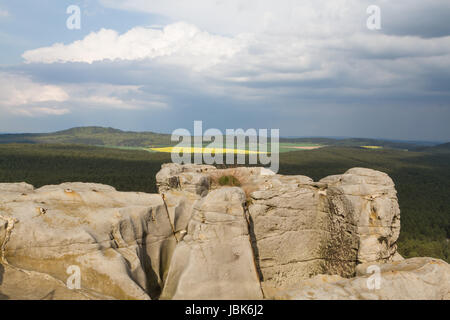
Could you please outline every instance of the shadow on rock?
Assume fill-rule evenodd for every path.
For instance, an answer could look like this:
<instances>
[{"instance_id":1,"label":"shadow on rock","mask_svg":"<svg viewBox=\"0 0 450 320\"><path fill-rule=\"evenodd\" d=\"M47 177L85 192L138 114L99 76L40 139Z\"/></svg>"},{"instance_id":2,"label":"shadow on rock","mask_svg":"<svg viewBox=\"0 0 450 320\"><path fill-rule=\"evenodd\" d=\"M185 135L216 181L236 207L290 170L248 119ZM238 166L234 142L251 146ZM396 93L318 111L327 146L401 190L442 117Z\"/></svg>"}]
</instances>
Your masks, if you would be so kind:
<instances>
[{"instance_id":1,"label":"shadow on rock","mask_svg":"<svg viewBox=\"0 0 450 320\"><path fill-rule=\"evenodd\" d=\"M1 289L1 286L3 282L3 277L5 270L4 266L1 263L0 266L0 289ZM0 300L6 300L10 298L6 295L2 294L2 292L0 291Z\"/></svg>"}]
</instances>

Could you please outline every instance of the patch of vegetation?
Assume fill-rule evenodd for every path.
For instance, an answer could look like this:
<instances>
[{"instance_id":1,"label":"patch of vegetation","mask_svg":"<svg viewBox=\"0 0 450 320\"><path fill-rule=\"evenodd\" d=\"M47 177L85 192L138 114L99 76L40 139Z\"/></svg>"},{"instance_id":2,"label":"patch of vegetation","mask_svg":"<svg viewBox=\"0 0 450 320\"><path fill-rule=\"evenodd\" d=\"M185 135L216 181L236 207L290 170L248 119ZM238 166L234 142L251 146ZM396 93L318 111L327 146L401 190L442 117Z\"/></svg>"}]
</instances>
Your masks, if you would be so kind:
<instances>
[{"instance_id":1,"label":"patch of vegetation","mask_svg":"<svg viewBox=\"0 0 450 320\"><path fill-rule=\"evenodd\" d=\"M226 175L219 178L218 181L219 185L224 186L233 186L240 187L241 185L240 181L234 176L230 175Z\"/></svg>"}]
</instances>

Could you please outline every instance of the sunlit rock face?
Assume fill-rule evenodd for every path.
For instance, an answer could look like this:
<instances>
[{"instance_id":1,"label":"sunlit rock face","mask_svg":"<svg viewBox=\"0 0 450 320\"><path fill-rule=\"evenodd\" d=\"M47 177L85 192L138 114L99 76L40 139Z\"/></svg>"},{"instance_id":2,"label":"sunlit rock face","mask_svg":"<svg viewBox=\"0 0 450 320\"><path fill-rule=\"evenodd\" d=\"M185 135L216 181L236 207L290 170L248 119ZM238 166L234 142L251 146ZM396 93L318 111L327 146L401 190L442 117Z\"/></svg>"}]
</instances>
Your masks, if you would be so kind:
<instances>
[{"instance_id":1,"label":"sunlit rock face","mask_svg":"<svg viewBox=\"0 0 450 320\"><path fill-rule=\"evenodd\" d=\"M194 166L166 165L156 177L160 188L186 190L199 194L204 193L207 185L209 190L221 188L216 181L222 176L234 175L241 183L247 199L243 209L248 212L250 236L258 275L267 290L294 284L300 279L323 273L337 274L345 277L354 276L356 264L368 262L386 262L391 260L396 251L396 243L399 233L399 211L394 184L386 174L374 170L358 168L352 169L342 175L329 177L317 182L305 176L288 176L268 174L262 168L242 168L219 170L209 166Z\"/></svg>"},{"instance_id":2,"label":"sunlit rock face","mask_svg":"<svg viewBox=\"0 0 450 320\"><path fill-rule=\"evenodd\" d=\"M408 278L417 289L425 288L421 295L408 290L408 298L448 298L448 264L439 260L402 260L395 249L400 230L400 213L393 181L384 173L368 169L354 168L343 174L328 177L316 182L305 176L286 176L274 174L265 168L217 169L213 166L166 164L156 176L159 194L117 191L111 187L97 184L69 183L36 189L26 183L0 184L0 299L257 299L268 298L311 299L319 298L354 299L382 299L401 298L403 279ZM372 265L381 266L382 274L393 282L375 296L363 288L363 280L370 276L363 271ZM78 280L80 287L68 288ZM337 286L349 288L344 294ZM80 274L71 273L75 266Z\"/></svg>"},{"instance_id":3,"label":"sunlit rock face","mask_svg":"<svg viewBox=\"0 0 450 320\"><path fill-rule=\"evenodd\" d=\"M357 300L361 299L374 300L450 300L450 266L442 260L429 258L413 258L405 260L387 263L379 265L379 273L368 273L365 267L360 269L356 277L346 279L336 275L318 275L308 279L299 281L296 285L276 292L273 298L278 299L301 300L331 300ZM376 277L380 278L377 282Z\"/></svg>"},{"instance_id":4,"label":"sunlit rock face","mask_svg":"<svg viewBox=\"0 0 450 320\"><path fill-rule=\"evenodd\" d=\"M259 299L263 298L255 264L249 235L248 224L244 209L245 195L241 188L230 188L213 190L196 204L184 238L177 246L174 253L162 297L166 299Z\"/></svg>"},{"instance_id":5,"label":"sunlit rock face","mask_svg":"<svg viewBox=\"0 0 450 320\"><path fill-rule=\"evenodd\" d=\"M9 241L3 246L4 264L24 270L29 270L48 275L64 283L69 276L66 269L70 266L78 266L81 271L81 287L109 296L126 299L148 299L151 294L157 294L158 288L161 284L164 265L164 258L175 245L172 233L161 196L141 193L128 193L118 192L112 187L95 184L68 183L57 186L46 186L35 190L29 186L20 190L17 185L3 186L0 209L2 217L13 217L16 221L10 231Z\"/></svg>"}]
</instances>

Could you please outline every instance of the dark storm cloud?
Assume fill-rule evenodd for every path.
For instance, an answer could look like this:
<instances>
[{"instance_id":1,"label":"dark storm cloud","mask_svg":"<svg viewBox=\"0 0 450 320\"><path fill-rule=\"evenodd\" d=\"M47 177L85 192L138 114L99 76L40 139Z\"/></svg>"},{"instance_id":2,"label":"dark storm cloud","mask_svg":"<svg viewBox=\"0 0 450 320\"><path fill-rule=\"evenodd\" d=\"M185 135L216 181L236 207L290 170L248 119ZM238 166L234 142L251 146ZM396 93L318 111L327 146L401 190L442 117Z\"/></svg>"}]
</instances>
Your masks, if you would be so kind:
<instances>
[{"instance_id":1,"label":"dark storm cloud","mask_svg":"<svg viewBox=\"0 0 450 320\"><path fill-rule=\"evenodd\" d=\"M441 0L421 1L414 1L392 1L381 5L382 11L383 31L387 34L405 36L417 36L425 38L440 37L450 36L450 2Z\"/></svg>"}]
</instances>

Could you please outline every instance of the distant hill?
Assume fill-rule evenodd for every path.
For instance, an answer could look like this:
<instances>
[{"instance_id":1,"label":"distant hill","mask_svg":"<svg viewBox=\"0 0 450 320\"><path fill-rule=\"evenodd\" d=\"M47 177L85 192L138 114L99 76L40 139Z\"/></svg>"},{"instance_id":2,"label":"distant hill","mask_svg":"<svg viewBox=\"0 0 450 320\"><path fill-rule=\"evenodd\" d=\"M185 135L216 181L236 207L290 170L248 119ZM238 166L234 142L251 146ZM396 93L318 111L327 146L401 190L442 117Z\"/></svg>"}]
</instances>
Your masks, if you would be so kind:
<instances>
[{"instance_id":1,"label":"distant hill","mask_svg":"<svg viewBox=\"0 0 450 320\"><path fill-rule=\"evenodd\" d=\"M151 132L141 132L123 131L118 129L93 126L88 127L78 127L52 133L43 133L37 134L33 133L15 134L0 134L0 144L10 143L53 144L77 144L99 146L133 147L165 146L174 144L170 141L171 135ZM413 150L428 150L433 151L430 147L421 145L413 142L372 139L354 138L313 138L281 138L279 142L292 143L302 143L317 144L329 146L355 147L368 146L377 146L385 148ZM444 144L441 148L446 149L448 144ZM435 146L434 149L440 146Z\"/></svg>"},{"instance_id":2,"label":"distant hill","mask_svg":"<svg viewBox=\"0 0 450 320\"><path fill-rule=\"evenodd\" d=\"M170 144L170 135L166 134L161 134L150 132L130 132L112 128L96 127L79 127L53 133L33 134L0 134L0 143L30 143L35 144L39 143L56 144L78 144L104 146L142 147L147 147L153 145L165 145Z\"/></svg>"},{"instance_id":3,"label":"distant hill","mask_svg":"<svg viewBox=\"0 0 450 320\"><path fill-rule=\"evenodd\" d=\"M443 152L445 153L450 152L450 142L448 143L441 144L434 146L425 148L421 148L420 151L424 151L439 152Z\"/></svg>"},{"instance_id":4,"label":"distant hill","mask_svg":"<svg viewBox=\"0 0 450 320\"><path fill-rule=\"evenodd\" d=\"M283 138L279 140L282 142L299 143L312 143L325 145L330 146L354 147L369 146L377 146L385 148L399 149L408 150L414 150L420 147L420 145L413 142L401 141L384 140L378 139L356 138L344 138L340 139L330 138Z\"/></svg>"},{"instance_id":5,"label":"distant hill","mask_svg":"<svg viewBox=\"0 0 450 320\"><path fill-rule=\"evenodd\" d=\"M434 147L435 148L450 150L450 142L442 144L441 144Z\"/></svg>"}]
</instances>

